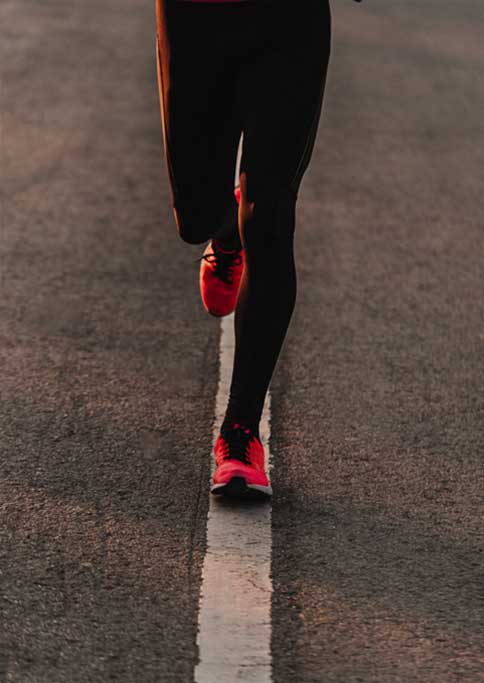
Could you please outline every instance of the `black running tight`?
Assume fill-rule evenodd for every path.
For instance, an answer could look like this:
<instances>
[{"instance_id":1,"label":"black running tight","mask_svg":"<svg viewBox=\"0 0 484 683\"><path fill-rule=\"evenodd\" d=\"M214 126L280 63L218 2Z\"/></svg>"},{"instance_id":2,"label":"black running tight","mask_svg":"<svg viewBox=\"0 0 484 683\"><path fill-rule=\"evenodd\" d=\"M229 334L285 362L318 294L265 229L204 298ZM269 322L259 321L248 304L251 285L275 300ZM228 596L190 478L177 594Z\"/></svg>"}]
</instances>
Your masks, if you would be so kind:
<instances>
[{"instance_id":1,"label":"black running tight","mask_svg":"<svg viewBox=\"0 0 484 683\"><path fill-rule=\"evenodd\" d=\"M328 0L300 0L284 3L279 0L253 0L229 4L181 2L177 0L157 0L158 68L165 151L177 228L182 239L192 244L202 244L215 236L227 248L242 243L247 259L235 316L236 345L230 398L224 425L241 421L257 433L264 400L291 317L296 297L296 277L293 252L296 206L299 187L310 160L319 123L330 50L330 12ZM241 203L238 208L233 193L237 151L242 131L243 143L240 167Z\"/></svg>"}]
</instances>

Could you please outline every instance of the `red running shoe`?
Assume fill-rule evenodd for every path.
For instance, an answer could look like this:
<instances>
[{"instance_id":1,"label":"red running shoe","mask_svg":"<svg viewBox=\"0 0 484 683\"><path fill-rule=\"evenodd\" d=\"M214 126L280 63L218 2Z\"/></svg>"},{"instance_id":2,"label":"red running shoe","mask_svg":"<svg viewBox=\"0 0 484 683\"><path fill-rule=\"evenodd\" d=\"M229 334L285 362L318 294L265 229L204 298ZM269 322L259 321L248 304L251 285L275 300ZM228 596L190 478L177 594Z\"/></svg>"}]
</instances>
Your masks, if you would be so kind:
<instances>
[{"instance_id":1,"label":"red running shoe","mask_svg":"<svg viewBox=\"0 0 484 683\"><path fill-rule=\"evenodd\" d=\"M205 308L209 313L215 316L225 316L233 312L236 306L238 293L244 265L244 255L243 250L227 251L218 246L216 241L212 240L206 248L201 260L200 273L200 289L202 301Z\"/></svg>"},{"instance_id":2,"label":"red running shoe","mask_svg":"<svg viewBox=\"0 0 484 683\"><path fill-rule=\"evenodd\" d=\"M200 289L202 301L205 308L210 314L218 317L225 316L233 312L236 306L238 293L244 265L244 254L243 249L237 250L226 250L219 246L216 240L212 240L206 248L201 259L200 274ZM233 190L236 200L240 205L240 185Z\"/></svg>"},{"instance_id":3,"label":"red running shoe","mask_svg":"<svg viewBox=\"0 0 484 683\"><path fill-rule=\"evenodd\" d=\"M269 498L273 493L265 469L264 449L259 439L251 434L250 430L243 426L236 423L231 429L224 431L224 434L219 436L215 444L214 450L217 467L213 477L212 494L221 495L236 498Z\"/></svg>"}]
</instances>

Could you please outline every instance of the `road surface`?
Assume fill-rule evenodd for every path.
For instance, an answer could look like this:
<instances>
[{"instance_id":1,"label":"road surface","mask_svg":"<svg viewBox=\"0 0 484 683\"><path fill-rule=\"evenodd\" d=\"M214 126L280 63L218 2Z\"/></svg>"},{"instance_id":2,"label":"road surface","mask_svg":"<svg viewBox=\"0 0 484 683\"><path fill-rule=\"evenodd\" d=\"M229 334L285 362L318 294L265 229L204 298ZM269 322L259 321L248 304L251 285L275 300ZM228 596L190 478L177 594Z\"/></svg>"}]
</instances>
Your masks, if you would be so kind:
<instances>
[{"instance_id":1,"label":"road surface","mask_svg":"<svg viewBox=\"0 0 484 683\"><path fill-rule=\"evenodd\" d=\"M484 681L484 390L484 53L482 47L483 6L477 0L406 2L333 0L333 50L326 99L313 160L301 188L296 242L299 279L298 305L272 385L271 449L274 462L272 524L272 670L275 683L478 683ZM72 2L1 0L1 89L0 510L0 570L1 584L0 681L7 683L174 683L192 681L197 660L198 601L206 540L210 459L219 356L220 324L205 314L196 288L199 248L184 245L176 234L163 155L156 84L153 2L129 0Z\"/></svg>"}]
</instances>

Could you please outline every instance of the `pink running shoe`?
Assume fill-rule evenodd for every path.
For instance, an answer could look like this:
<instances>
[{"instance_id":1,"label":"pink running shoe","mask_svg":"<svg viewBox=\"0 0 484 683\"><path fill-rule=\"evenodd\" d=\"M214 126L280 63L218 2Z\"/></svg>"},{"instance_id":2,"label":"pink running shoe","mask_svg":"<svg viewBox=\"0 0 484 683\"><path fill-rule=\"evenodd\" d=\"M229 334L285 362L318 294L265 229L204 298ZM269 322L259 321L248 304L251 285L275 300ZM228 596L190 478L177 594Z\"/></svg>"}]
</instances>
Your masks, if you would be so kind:
<instances>
[{"instance_id":1,"label":"pink running shoe","mask_svg":"<svg viewBox=\"0 0 484 683\"><path fill-rule=\"evenodd\" d=\"M212 240L206 248L202 257L200 269L200 291L203 305L210 314L218 317L225 316L233 312L236 306L237 300L244 264L244 255L243 250L227 251L221 248L216 241Z\"/></svg>"},{"instance_id":2,"label":"pink running shoe","mask_svg":"<svg viewBox=\"0 0 484 683\"><path fill-rule=\"evenodd\" d=\"M217 468L214 474L211 492L216 495L222 495L235 498L253 498L264 499L272 496L272 490L265 469L265 459L263 446L258 438L251 434L250 430L242 425L235 423L231 429L225 431L218 438L215 444L214 451Z\"/></svg>"},{"instance_id":3,"label":"pink running shoe","mask_svg":"<svg viewBox=\"0 0 484 683\"><path fill-rule=\"evenodd\" d=\"M206 248L201 259L199 280L202 302L206 310L211 314L218 317L225 316L233 312L236 306L239 288L244 266L244 254L243 249L237 250L224 250L214 238ZM237 202L240 203L240 186L236 186L234 192Z\"/></svg>"}]
</instances>

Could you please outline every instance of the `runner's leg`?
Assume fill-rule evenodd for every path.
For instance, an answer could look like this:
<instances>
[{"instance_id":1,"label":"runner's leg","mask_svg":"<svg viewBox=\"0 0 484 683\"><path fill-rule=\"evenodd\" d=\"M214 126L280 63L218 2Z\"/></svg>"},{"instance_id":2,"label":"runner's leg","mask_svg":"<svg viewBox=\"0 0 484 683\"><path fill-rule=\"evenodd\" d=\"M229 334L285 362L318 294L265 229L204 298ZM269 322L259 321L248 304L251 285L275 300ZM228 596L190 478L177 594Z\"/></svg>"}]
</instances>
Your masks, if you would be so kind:
<instances>
[{"instance_id":1,"label":"runner's leg","mask_svg":"<svg viewBox=\"0 0 484 683\"><path fill-rule=\"evenodd\" d=\"M234 178L238 146L241 132L240 121L236 107L234 69L233 61L217 40L220 30L215 7L201 7L194 3L185 3L157 0L157 60L165 155L170 180L173 207L179 234L184 241L194 244L203 243L215 236L226 244L233 243L240 247L237 223L237 204L234 197Z\"/></svg>"},{"instance_id":2,"label":"runner's leg","mask_svg":"<svg viewBox=\"0 0 484 683\"><path fill-rule=\"evenodd\" d=\"M296 200L302 178L311 158L320 115L330 49L330 12L327 0L306 0L296 8L279 5L269 15L265 10L262 21L267 22L263 32L268 42L254 58L243 64L239 95L243 121L244 136L241 166L241 203L239 211L239 223L246 261L235 316L236 348L229 403L221 431L240 421L257 434L265 396L288 328L296 297L296 276L293 251Z\"/></svg>"}]
</instances>

